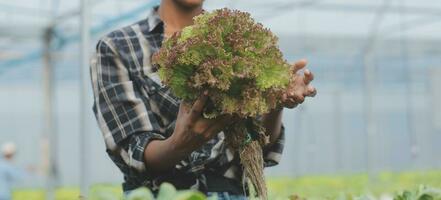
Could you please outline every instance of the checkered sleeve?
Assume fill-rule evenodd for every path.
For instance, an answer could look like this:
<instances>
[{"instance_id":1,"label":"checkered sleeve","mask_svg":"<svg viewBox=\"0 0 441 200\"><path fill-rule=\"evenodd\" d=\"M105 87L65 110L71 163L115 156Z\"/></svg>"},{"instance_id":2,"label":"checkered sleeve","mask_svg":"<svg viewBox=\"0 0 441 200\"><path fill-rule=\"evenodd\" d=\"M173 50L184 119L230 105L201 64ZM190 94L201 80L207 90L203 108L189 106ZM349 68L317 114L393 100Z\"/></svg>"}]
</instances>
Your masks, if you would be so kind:
<instances>
[{"instance_id":1,"label":"checkered sleeve","mask_svg":"<svg viewBox=\"0 0 441 200\"><path fill-rule=\"evenodd\" d=\"M125 163L118 163L118 165L123 171L127 168L134 169L138 172L144 172L146 167L145 165L143 153L146 146L150 141L157 139L164 139L159 130L159 126L156 117L150 108L147 97L143 97L130 78L129 72L116 50L114 43L111 38L105 37L98 42L96 55L91 64L91 74L94 97L94 104L93 109L105 141L107 151L122 158Z\"/></svg>"},{"instance_id":2,"label":"checkered sleeve","mask_svg":"<svg viewBox=\"0 0 441 200\"><path fill-rule=\"evenodd\" d=\"M265 167L271 167L276 165L279 163L283 152L285 140L285 129L283 125L282 124L281 132L279 137L275 143L270 147L269 148L264 150L264 161Z\"/></svg>"}]
</instances>

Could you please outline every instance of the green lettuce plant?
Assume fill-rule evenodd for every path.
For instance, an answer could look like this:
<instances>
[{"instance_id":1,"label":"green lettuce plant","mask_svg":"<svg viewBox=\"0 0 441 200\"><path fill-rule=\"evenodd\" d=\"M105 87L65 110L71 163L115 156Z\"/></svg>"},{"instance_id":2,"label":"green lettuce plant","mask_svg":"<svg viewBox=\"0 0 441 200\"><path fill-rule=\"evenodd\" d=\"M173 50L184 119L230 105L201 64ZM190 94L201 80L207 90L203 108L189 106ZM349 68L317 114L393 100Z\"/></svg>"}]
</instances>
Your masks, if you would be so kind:
<instances>
[{"instance_id":1,"label":"green lettuce plant","mask_svg":"<svg viewBox=\"0 0 441 200\"><path fill-rule=\"evenodd\" d=\"M163 82L170 87L176 96L188 101L193 101L205 90L210 91L210 99L214 105L211 110L206 111L212 114L237 114L243 117L254 117L268 112L276 107L280 93L290 81L290 70L289 65L283 58L282 54L277 45L277 39L270 31L254 21L248 13L224 9L208 12L194 18L194 25L186 27L180 32L165 40L161 49L154 55L154 62L160 66L159 72Z\"/></svg>"},{"instance_id":2,"label":"green lettuce plant","mask_svg":"<svg viewBox=\"0 0 441 200\"><path fill-rule=\"evenodd\" d=\"M230 147L238 151L245 175L252 183L258 195L263 199L267 199L267 189L264 181L262 147L268 143L268 138L260 122L257 118L277 107L280 102L281 96L291 80L292 72L277 45L277 37L268 29L264 28L262 24L254 22L249 13L224 8L210 12L206 12L194 18L194 25L185 28L164 41L161 48L153 57L153 62L159 66L159 73L163 83L169 87L176 96L187 102L192 103L206 90L209 94L209 102L204 111L204 116L208 118L214 118L222 114L230 114L238 116L240 120L224 130L227 143Z\"/></svg>"}]
</instances>

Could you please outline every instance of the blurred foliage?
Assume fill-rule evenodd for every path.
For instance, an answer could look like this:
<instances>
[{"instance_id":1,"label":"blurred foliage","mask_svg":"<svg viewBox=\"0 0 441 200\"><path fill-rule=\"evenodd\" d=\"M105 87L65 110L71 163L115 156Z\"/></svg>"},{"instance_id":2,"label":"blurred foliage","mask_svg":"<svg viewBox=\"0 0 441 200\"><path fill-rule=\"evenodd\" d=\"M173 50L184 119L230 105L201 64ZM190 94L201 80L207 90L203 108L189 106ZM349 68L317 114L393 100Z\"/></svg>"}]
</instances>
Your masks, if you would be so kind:
<instances>
[{"instance_id":1,"label":"blurred foliage","mask_svg":"<svg viewBox=\"0 0 441 200\"><path fill-rule=\"evenodd\" d=\"M204 200L208 198L205 195L198 191L191 190L177 191L174 186L168 183L163 183L160 187L160 189L157 197L156 200ZM145 188L141 188L132 192L127 196L127 200L153 200L155 199L152 193L149 189ZM107 200L105 199L99 199L102 200Z\"/></svg>"},{"instance_id":2,"label":"blurred foliage","mask_svg":"<svg viewBox=\"0 0 441 200\"><path fill-rule=\"evenodd\" d=\"M278 178L273 177L268 179L268 186L270 195L270 199L279 200L285 199L294 200L313 199L360 200L382 199L395 200L441 200L441 190L436 188L441 188L441 171L428 171L424 172L388 173L380 173L374 180L370 180L366 174L339 176L312 176L293 178L282 177ZM90 200L122 200L122 191L120 186L111 184L99 184L93 186L90 191ZM205 199L205 196L197 192L187 191L176 191L172 185L165 184L161 186L160 196L162 195L161 199L170 199L183 200L192 199L196 200L201 199ZM13 200L41 200L45 199L45 194L43 189L21 189L13 192ZM75 188L61 188L56 191L56 200L79 200L79 189ZM145 188L130 195L135 200L148 200L147 195L150 191ZM432 188L419 185L430 185Z\"/></svg>"},{"instance_id":3,"label":"blurred foliage","mask_svg":"<svg viewBox=\"0 0 441 200\"><path fill-rule=\"evenodd\" d=\"M411 191L405 191L400 194L396 195L397 196L393 199L396 200L441 200L441 191L440 189L430 188L425 186L421 186L417 189L419 190Z\"/></svg>"},{"instance_id":4,"label":"blurred foliage","mask_svg":"<svg viewBox=\"0 0 441 200\"><path fill-rule=\"evenodd\" d=\"M283 199L293 194L310 199L338 199L343 196L357 197L368 196L374 196L379 197L383 195L392 195L396 192L408 189L416 188L420 185L429 185L434 187L441 188L441 171L427 171L425 172L386 173L380 173L377 177L370 180L366 174L339 176L311 176L294 178L271 178L268 182L269 191L272 195L272 199Z\"/></svg>"}]
</instances>

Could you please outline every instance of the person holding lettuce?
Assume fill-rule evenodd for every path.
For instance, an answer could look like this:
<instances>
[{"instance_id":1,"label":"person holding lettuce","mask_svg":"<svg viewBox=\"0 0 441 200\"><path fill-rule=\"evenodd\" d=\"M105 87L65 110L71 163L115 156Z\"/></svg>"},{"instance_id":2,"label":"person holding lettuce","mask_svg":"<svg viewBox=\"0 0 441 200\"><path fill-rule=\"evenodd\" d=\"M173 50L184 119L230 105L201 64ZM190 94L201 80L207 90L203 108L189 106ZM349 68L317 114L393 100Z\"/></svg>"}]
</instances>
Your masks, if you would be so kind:
<instances>
[{"instance_id":1,"label":"person holding lettuce","mask_svg":"<svg viewBox=\"0 0 441 200\"><path fill-rule=\"evenodd\" d=\"M223 115L214 119L207 119L201 115L209 97L205 92L191 106L183 103L171 93L170 89L162 84L155 66L151 64L151 56L159 50L164 39L192 24L193 18L203 12L203 0L162 0L160 6L152 9L146 18L132 25L114 31L101 38L97 45L97 54L91 66L92 84L95 98L93 109L104 138L108 155L124 174L123 190L127 193L143 185L156 193L162 182L170 182L178 189L193 189L198 190L210 196L216 196L221 199L246 199L247 195L243 188L247 186L242 179L242 169L238 157L227 147L222 130L234 120L233 116ZM309 84L313 79L313 75L307 68L302 73L295 73L294 76L298 76L283 96L282 102L283 106L261 117L262 123L268 134L270 143L264 150L265 167L273 166L279 163L284 143L284 129L282 123L283 108L293 108L302 103L306 97L313 97L317 90ZM307 66L304 59L294 63L294 70L299 71Z\"/></svg>"}]
</instances>

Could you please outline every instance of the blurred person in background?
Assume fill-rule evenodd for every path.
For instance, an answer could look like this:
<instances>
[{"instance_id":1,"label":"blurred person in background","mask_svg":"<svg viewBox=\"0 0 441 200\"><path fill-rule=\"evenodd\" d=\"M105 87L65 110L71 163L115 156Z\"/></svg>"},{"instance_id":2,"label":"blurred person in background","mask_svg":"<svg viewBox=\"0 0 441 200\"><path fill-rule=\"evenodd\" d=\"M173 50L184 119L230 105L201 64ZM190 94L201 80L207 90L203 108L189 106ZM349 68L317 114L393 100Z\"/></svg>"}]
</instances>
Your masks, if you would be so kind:
<instances>
[{"instance_id":1,"label":"blurred person in background","mask_svg":"<svg viewBox=\"0 0 441 200\"><path fill-rule=\"evenodd\" d=\"M226 147L222 130L232 121L231 116L222 116L215 119L204 119L201 113L208 97L205 93L192 105L185 105L172 95L170 89L161 85L155 66L151 65L151 57L161 46L164 37L168 37L193 23L193 17L203 13L203 0L162 0L160 6L152 9L146 18L130 26L114 31L102 38L97 45L97 53L91 64L91 76L95 102L93 108L97 120L103 134L108 154L124 175L123 189L126 194L141 186L149 187L153 192L157 192L159 185L164 182L172 183L177 189L196 189L210 196L216 196L222 199L246 199L242 177L242 168L239 158ZM279 163L284 143L284 129L282 123L283 106L262 117L262 121L270 136L270 144L264 151L265 166L273 166ZM293 108L302 103L306 97L315 95L316 91L310 84L314 77L308 69L302 73L298 73L294 83L286 93L283 100L285 108ZM302 60L296 63L294 67L299 70L306 66L306 61Z\"/></svg>"},{"instance_id":2,"label":"blurred person in background","mask_svg":"<svg viewBox=\"0 0 441 200\"><path fill-rule=\"evenodd\" d=\"M12 198L12 193L11 188L13 184L23 177L23 172L18 168L14 165L13 160L16 153L16 146L13 142L8 142L3 144L1 149L2 153L2 157L0 160L0 200L11 200Z\"/></svg>"}]
</instances>

